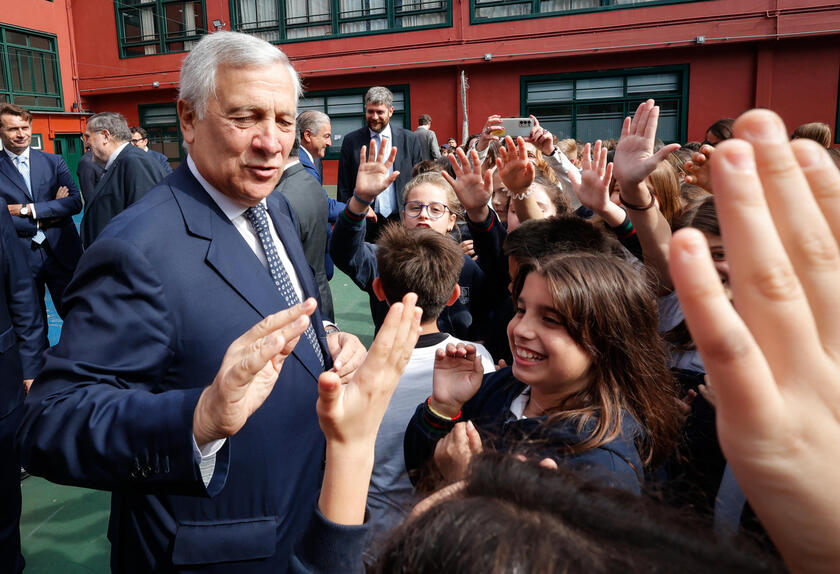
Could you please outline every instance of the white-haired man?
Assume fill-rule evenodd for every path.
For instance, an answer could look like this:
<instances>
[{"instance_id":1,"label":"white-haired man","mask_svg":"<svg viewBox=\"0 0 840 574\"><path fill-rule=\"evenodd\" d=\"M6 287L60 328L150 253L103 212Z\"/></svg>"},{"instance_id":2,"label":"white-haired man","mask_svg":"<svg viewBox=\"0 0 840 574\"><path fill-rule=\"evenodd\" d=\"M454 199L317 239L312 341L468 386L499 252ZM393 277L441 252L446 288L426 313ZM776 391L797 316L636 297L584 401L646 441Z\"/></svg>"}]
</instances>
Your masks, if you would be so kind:
<instances>
[{"instance_id":1,"label":"white-haired man","mask_svg":"<svg viewBox=\"0 0 840 574\"><path fill-rule=\"evenodd\" d=\"M314 511L326 445L316 416L317 378L326 369L348 378L364 358L364 348L354 336L338 332L326 334L315 305L318 290L303 254L288 203L275 190L294 140L299 79L283 53L263 40L231 31L207 35L194 47L182 66L178 112L189 155L176 172L110 223L82 259L70 292L62 342L48 354L43 375L33 384L18 437L23 459L31 471L56 481L113 490L109 538L112 543L111 569L115 572L285 572L296 541L319 516Z\"/></svg>"}]
</instances>

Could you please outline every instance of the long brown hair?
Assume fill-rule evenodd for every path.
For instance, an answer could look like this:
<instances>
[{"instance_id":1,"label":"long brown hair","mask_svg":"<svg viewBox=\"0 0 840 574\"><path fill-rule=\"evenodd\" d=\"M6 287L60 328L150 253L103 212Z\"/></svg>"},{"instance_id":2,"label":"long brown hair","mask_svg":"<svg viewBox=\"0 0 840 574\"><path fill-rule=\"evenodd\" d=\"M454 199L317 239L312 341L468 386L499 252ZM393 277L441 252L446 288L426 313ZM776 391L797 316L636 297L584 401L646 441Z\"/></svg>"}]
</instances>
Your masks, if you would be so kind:
<instances>
[{"instance_id":1,"label":"long brown hair","mask_svg":"<svg viewBox=\"0 0 840 574\"><path fill-rule=\"evenodd\" d=\"M574 420L580 430L594 427L589 436L568 449L573 453L583 452L611 442L621 434L623 413L629 413L643 427L644 435L635 440L645 466L665 460L675 446L682 421L675 384L667 367L664 346L658 332L658 313L652 290L637 271L624 261L614 256L580 252L553 256L521 267L514 284L514 301L519 297L528 273L539 273L545 278L556 312L564 319L567 332L592 359L590 382L585 389L571 395L554 412L550 412L547 424L561 420Z\"/></svg>"},{"instance_id":2,"label":"long brown hair","mask_svg":"<svg viewBox=\"0 0 840 574\"><path fill-rule=\"evenodd\" d=\"M681 208L679 179L673 166L667 161L661 161L647 179L649 185L659 204L659 208L663 215L670 225L672 225Z\"/></svg>"}]
</instances>

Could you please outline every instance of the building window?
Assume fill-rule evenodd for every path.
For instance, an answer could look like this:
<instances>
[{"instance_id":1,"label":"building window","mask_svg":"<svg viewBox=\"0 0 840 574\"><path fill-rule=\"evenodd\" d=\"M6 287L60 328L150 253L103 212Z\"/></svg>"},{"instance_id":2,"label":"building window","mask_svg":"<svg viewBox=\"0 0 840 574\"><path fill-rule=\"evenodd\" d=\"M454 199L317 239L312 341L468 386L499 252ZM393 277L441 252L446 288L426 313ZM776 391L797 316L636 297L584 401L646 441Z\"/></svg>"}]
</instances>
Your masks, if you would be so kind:
<instances>
[{"instance_id":1,"label":"building window","mask_svg":"<svg viewBox=\"0 0 840 574\"><path fill-rule=\"evenodd\" d=\"M128 57L188 51L200 37L206 33L204 0L185 1L181 0L115 0L115 6L120 43L120 57Z\"/></svg>"},{"instance_id":2,"label":"building window","mask_svg":"<svg viewBox=\"0 0 840 574\"><path fill-rule=\"evenodd\" d=\"M281 42L305 39L399 31L411 29L450 26L451 22L451 0L233 0L230 5L233 29L253 34L271 42Z\"/></svg>"},{"instance_id":3,"label":"building window","mask_svg":"<svg viewBox=\"0 0 840 574\"><path fill-rule=\"evenodd\" d=\"M687 116L687 66L676 67L574 74L522 79L523 99L523 115L534 114L543 125L559 138L572 138L586 142L593 142L597 139L619 138L624 117L633 114L637 106L646 99L653 98L660 107L660 116L657 136L667 143L685 141Z\"/></svg>"},{"instance_id":4,"label":"building window","mask_svg":"<svg viewBox=\"0 0 840 574\"><path fill-rule=\"evenodd\" d=\"M148 132L149 140L148 147L167 156L174 169L184 159L186 152L182 144L182 139L176 105L174 102L169 104L151 104L138 106L140 125Z\"/></svg>"},{"instance_id":5,"label":"building window","mask_svg":"<svg viewBox=\"0 0 840 574\"><path fill-rule=\"evenodd\" d=\"M14 103L32 109L63 110L59 64L55 36L41 34L15 28L0 26L0 101Z\"/></svg>"},{"instance_id":6,"label":"building window","mask_svg":"<svg viewBox=\"0 0 840 574\"><path fill-rule=\"evenodd\" d=\"M540 17L579 12L585 12L624 8L648 5L667 4L694 1L698 0L471 0L471 17L473 22L514 19L529 17Z\"/></svg>"},{"instance_id":7,"label":"building window","mask_svg":"<svg viewBox=\"0 0 840 574\"><path fill-rule=\"evenodd\" d=\"M312 92L305 94L298 106L298 113L312 109L323 112L330 116L333 140L332 144L327 150L325 159L338 159L341 146L344 136L366 125L365 119L364 98L367 88L361 88L356 90L346 90L339 92ZM410 129L410 115L408 107L408 86L393 87L389 85L394 97L394 113L390 121L392 125Z\"/></svg>"}]
</instances>

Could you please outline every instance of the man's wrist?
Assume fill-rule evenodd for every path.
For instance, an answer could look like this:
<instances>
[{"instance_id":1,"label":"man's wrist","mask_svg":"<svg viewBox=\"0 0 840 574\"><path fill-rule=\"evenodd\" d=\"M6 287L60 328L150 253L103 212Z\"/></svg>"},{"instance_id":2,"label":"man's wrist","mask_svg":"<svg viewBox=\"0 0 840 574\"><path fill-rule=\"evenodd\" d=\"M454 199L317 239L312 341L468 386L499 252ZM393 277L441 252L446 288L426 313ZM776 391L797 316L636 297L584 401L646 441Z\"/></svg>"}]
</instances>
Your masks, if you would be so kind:
<instances>
[{"instance_id":1,"label":"man's wrist","mask_svg":"<svg viewBox=\"0 0 840 574\"><path fill-rule=\"evenodd\" d=\"M193 417L193 435L196 443L199 448L212 442L226 437L217 432L213 432L208 426L205 413L209 410L207 404L213 400L209 397L213 392L212 385L203 390L197 402Z\"/></svg>"}]
</instances>

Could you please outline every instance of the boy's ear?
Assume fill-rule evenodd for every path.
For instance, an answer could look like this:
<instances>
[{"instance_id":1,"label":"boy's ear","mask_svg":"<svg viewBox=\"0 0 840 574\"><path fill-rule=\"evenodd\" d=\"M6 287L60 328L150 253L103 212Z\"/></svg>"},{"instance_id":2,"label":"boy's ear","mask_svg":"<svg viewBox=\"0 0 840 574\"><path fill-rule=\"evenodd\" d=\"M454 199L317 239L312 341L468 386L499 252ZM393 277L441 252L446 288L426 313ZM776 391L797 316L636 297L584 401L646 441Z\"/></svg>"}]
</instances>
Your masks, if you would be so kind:
<instances>
[{"instance_id":1,"label":"boy's ear","mask_svg":"<svg viewBox=\"0 0 840 574\"><path fill-rule=\"evenodd\" d=\"M380 278L376 277L373 281L372 286L373 291L375 295L379 301L386 301L386 298L383 286Z\"/></svg>"},{"instance_id":2,"label":"boy's ear","mask_svg":"<svg viewBox=\"0 0 840 574\"><path fill-rule=\"evenodd\" d=\"M461 291L460 285L456 283L454 288L452 294L449 299L446 303L446 306L450 306L454 304L458 299L460 297Z\"/></svg>"}]
</instances>

